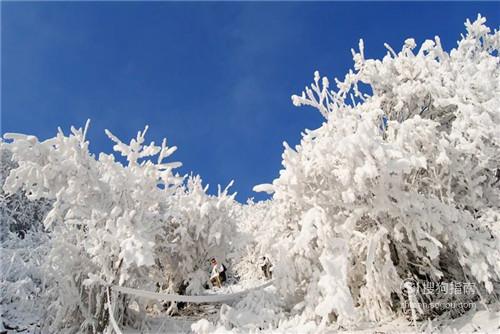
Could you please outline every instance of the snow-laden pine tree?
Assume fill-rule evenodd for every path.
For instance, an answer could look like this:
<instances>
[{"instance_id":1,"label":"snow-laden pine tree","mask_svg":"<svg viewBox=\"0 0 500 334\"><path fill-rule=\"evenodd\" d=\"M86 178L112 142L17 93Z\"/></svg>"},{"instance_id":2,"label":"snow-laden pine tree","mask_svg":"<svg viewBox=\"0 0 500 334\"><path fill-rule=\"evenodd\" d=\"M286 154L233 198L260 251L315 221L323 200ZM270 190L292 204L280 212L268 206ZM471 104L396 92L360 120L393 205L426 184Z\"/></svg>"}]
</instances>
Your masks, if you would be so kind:
<instances>
[{"instance_id":1,"label":"snow-laden pine tree","mask_svg":"<svg viewBox=\"0 0 500 334\"><path fill-rule=\"evenodd\" d=\"M408 299L404 281L416 283L416 300L423 302L464 299L484 303L499 294L500 268L500 179L500 64L498 55L500 33L491 31L485 24L485 19L479 16L475 22L465 22L467 33L449 53L444 51L438 38L425 41L418 50L413 39L406 40L402 50L396 54L388 45L388 54L381 60L365 59L363 42L358 53L353 51L355 70L348 73L343 81L336 80L337 90L330 90L329 80L315 72L314 83L299 96L291 97L295 106L308 105L317 108L326 119L319 129L304 132L300 145L292 148L285 143L283 169L271 185L261 185L257 190L274 191L271 208L273 218L269 237L260 241L261 246L272 251L276 285L294 319L292 323L312 321L323 326L333 323L351 327L361 320L379 321L404 311L405 305L418 313L417 305ZM474 290L466 294L424 294L423 286L448 282L470 283ZM368 95L357 88L362 84L370 86L372 93Z\"/></svg>"}]
</instances>

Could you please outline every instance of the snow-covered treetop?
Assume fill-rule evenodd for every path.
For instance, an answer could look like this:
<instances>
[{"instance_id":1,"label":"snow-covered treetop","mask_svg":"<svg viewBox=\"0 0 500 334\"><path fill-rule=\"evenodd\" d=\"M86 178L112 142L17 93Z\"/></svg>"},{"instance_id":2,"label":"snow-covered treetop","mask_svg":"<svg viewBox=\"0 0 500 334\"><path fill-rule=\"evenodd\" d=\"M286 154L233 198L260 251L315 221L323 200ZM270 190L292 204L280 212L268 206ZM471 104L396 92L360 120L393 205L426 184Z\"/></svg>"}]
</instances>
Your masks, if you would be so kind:
<instances>
[{"instance_id":1,"label":"snow-covered treetop","mask_svg":"<svg viewBox=\"0 0 500 334\"><path fill-rule=\"evenodd\" d=\"M417 45L414 39L410 38L406 40L400 52L396 53L389 45L385 44L388 52L382 60L365 58L364 42L360 39L358 52L352 50L355 70L348 73L343 81L335 79L337 90L330 90L330 83L326 76L322 78L317 70L314 75L314 82L299 95L293 95L292 100L295 106L308 105L317 108L324 117L328 118L329 113L351 109L367 99L375 100L384 111L389 119L402 121L416 115L433 119L447 118L448 110L443 107L467 101L483 102L493 97L498 88L498 58L491 54L499 48L500 38L498 31L493 32L485 25L486 19L479 14L477 20L471 23L468 19L465 23L467 33L458 43L458 47L446 53L437 35L433 40L426 40L416 52ZM360 83L370 85L373 95L363 93L359 88Z\"/></svg>"}]
</instances>

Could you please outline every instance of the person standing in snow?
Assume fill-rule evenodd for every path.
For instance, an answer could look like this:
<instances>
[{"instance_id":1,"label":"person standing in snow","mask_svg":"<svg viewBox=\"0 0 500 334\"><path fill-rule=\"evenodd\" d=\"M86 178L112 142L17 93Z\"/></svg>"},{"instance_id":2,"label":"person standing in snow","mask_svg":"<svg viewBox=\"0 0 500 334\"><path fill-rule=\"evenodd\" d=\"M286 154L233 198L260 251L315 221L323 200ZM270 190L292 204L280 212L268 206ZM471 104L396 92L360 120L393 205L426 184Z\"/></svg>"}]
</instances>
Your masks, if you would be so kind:
<instances>
[{"instance_id":1,"label":"person standing in snow","mask_svg":"<svg viewBox=\"0 0 500 334\"><path fill-rule=\"evenodd\" d=\"M210 278L211 283L215 286L219 287L219 289L226 280L226 270L225 266L221 263L220 266L217 262L215 258L212 258L211 261L212 268L212 272Z\"/></svg>"},{"instance_id":2,"label":"person standing in snow","mask_svg":"<svg viewBox=\"0 0 500 334\"><path fill-rule=\"evenodd\" d=\"M272 277L272 265L268 257L264 256L261 259L259 264L262 271L263 272L266 279L271 279Z\"/></svg>"}]
</instances>

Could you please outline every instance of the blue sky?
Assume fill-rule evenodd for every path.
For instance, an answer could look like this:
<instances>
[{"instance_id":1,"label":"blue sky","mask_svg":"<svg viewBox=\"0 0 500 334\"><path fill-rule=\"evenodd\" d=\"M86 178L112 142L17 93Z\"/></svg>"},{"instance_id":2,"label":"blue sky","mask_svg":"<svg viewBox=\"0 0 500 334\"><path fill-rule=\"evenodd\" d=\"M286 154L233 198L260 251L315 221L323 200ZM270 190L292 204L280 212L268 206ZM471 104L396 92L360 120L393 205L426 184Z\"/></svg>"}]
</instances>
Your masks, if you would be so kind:
<instances>
[{"instance_id":1,"label":"blue sky","mask_svg":"<svg viewBox=\"0 0 500 334\"><path fill-rule=\"evenodd\" d=\"M103 132L106 127L125 141L146 125L150 124L149 139L160 143L163 137L180 148L171 158L184 163L180 173L196 172L215 190L217 184L225 185L233 178L240 202L251 196L261 200L266 196L251 192L255 184L271 182L279 174L283 140L292 145L299 143L302 129L320 127L322 119L318 112L308 108L294 108L289 97L309 84L316 69L330 77L343 77L352 65L350 49L356 47L360 38L365 40L366 57L383 57L385 41L398 50L406 38L414 37L419 44L426 39L439 35L445 48L451 49L464 31L463 21L480 13L487 17L489 26L498 29L500 20L500 4L494 2L412 3L377 2L339 3L199 3L159 2L121 3L114 2L84 3L25 3L3 2L1 21L2 90L1 99L2 132L19 132L33 134L42 139L54 136L58 125L67 130L72 125L83 125L88 117L92 121L89 135L92 152L111 152L112 145Z\"/></svg>"}]
</instances>

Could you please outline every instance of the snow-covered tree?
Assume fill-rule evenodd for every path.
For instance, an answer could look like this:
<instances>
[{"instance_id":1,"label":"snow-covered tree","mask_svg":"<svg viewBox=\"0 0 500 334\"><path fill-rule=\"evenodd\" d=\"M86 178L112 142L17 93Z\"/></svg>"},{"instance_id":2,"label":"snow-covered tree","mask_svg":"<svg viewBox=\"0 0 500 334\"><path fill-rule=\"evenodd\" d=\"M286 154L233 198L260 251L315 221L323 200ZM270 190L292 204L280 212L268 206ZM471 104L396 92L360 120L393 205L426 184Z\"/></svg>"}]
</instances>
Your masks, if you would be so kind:
<instances>
[{"instance_id":1,"label":"snow-covered tree","mask_svg":"<svg viewBox=\"0 0 500 334\"><path fill-rule=\"evenodd\" d=\"M165 283L175 290L185 279L191 292L195 292L199 285L191 284L200 268L198 260L203 250L223 255L231 228L230 215L234 196L229 196L226 189L217 196L207 196L199 178L190 178L185 186L182 178L171 171L181 163L163 163L177 148L166 146L166 140L159 146L144 143L147 127L126 145L106 129L107 136L115 143L114 150L126 158L126 165L116 161L113 155L101 153L97 159L89 151L86 138L88 123L84 129L72 129L68 137L60 129L57 137L41 142L34 136L6 134L5 138L13 141L8 146L18 167L11 170L3 188L8 192L25 191L30 199L46 198L54 202L52 208L43 221L51 235L50 249L44 261L44 274L52 283L45 294L51 303L47 306L45 330L52 332L101 332L110 326L107 299L114 299L114 317L120 325L140 326L142 315L127 308L132 298L125 295L110 297L110 285L121 285L154 291L157 285ZM139 312L143 309L144 301L138 300Z\"/></svg>"},{"instance_id":2,"label":"snow-covered tree","mask_svg":"<svg viewBox=\"0 0 500 334\"><path fill-rule=\"evenodd\" d=\"M329 81L315 72L314 83L299 96L291 97L295 105L308 105L317 108L327 120L319 129L304 132L301 143L293 149L285 143L282 172L272 185L259 186L257 190L274 191L272 233L261 245L271 249L276 260L274 272L278 289L285 298L292 315L298 315L304 322L312 320L325 326L333 322L351 327L359 320L380 320L389 318L401 311L408 298L402 284L409 278L418 286L433 282L471 282L476 290L466 297L474 301L481 297L485 301L499 293L500 269L500 243L498 222L500 199L498 172L500 157L500 64L498 55L500 33L490 31L481 16L474 22L466 21L467 34L450 53L444 51L438 38L425 41L417 52L415 40L408 38L399 54L390 49L383 60L365 59L363 41L358 52L353 52L356 70L348 73L344 81L336 80L337 91L330 90ZM417 288L417 301L456 298L452 295L425 295ZM369 95L360 91L360 84L369 85L373 93Z\"/></svg>"}]
</instances>

